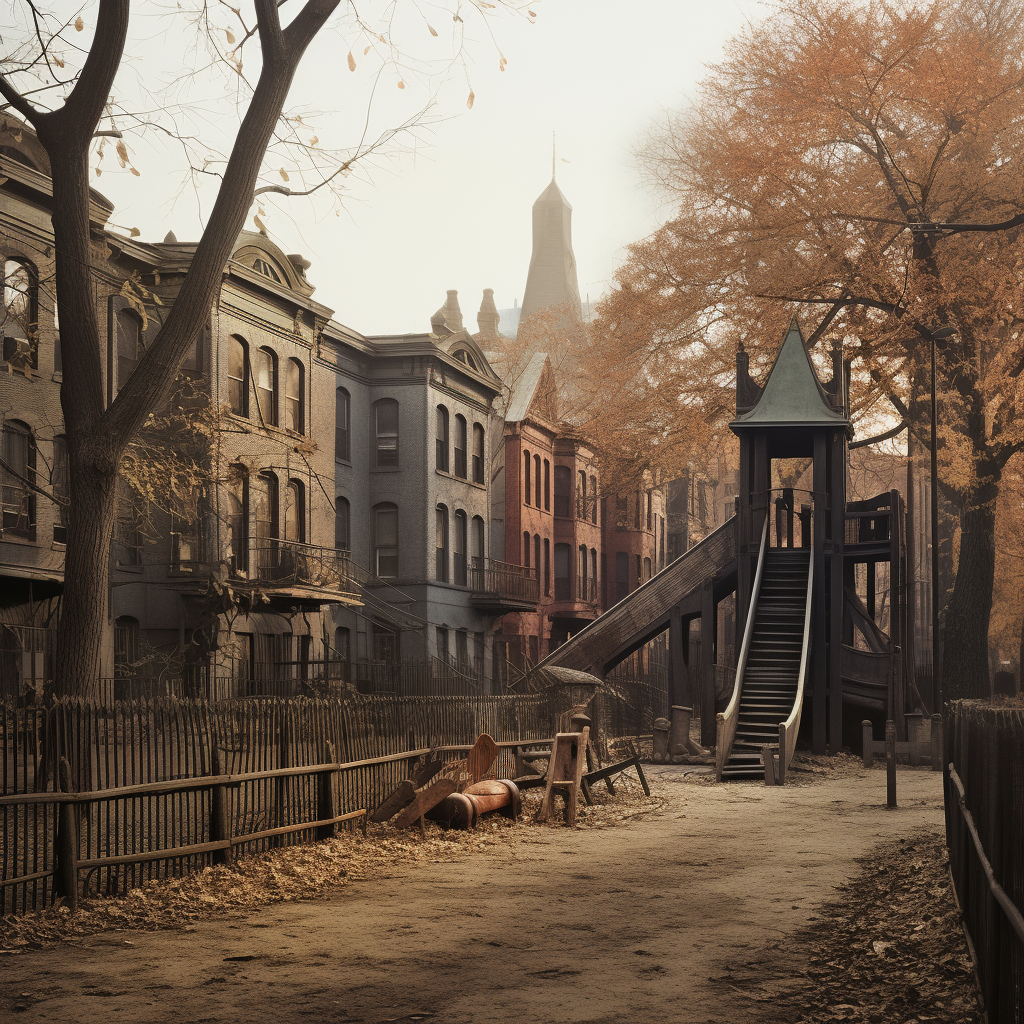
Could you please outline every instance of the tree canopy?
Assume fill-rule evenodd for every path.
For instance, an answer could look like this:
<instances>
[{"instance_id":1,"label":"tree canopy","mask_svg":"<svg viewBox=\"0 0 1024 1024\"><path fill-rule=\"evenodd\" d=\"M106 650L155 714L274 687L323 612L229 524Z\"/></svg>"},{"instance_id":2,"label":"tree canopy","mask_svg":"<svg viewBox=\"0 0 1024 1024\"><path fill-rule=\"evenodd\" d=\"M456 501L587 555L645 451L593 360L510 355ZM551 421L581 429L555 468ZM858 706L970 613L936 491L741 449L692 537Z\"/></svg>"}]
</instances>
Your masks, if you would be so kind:
<instances>
[{"instance_id":1,"label":"tree canopy","mask_svg":"<svg viewBox=\"0 0 1024 1024\"><path fill-rule=\"evenodd\" d=\"M753 368L765 369L795 311L819 349L839 343L852 368L852 406L862 437L870 420L907 421L920 450L930 444L928 428L931 345L936 345L940 476L958 521L959 556L945 627L947 676L952 693L988 693L987 638L992 593L994 516L1000 476L1008 460L1024 447L1022 252L1018 236L1024 212L1024 9L1007 0L784 0L766 21L743 31L703 83L692 107L668 117L643 151L644 170L678 209L661 230L632 246L594 334L595 366L621 366L623 352L642 351L634 373L644 391L666 390L679 410L702 404L710 423L722 425L737 344L747 346Z\"/></svg>"}]
</instances>

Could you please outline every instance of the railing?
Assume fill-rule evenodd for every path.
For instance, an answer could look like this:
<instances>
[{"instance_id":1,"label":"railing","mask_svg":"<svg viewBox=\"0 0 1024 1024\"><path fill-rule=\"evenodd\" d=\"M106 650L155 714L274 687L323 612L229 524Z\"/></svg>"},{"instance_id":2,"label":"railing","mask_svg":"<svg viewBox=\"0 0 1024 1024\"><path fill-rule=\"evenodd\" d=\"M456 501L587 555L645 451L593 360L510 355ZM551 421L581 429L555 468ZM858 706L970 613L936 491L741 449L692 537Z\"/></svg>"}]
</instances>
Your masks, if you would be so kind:
<instances>
[{"instance_id":1,"label":"railing","mask_svg":"<svg viewBox=\"0 0 1024 1024\"><path fill-rule=\"evenodd\" d=\"M845 543L850 544L888 541L890 537L892 512L888 508L854 513L847 512L845 519Z\"/></svg>"},{"instance_id":2,"label":"railing","mask_svg":"<svg viewBox=\"0 0 1024 1024\"><path fill-rule=\"evenodd\" d=\"M577 580L576 600L581 602L590 603L597 603L597 581L594 579L578 575Z\"/></svg>"},{"instance_id":3,"label":"railing","mask_svg":"<svg viewBox=\"0 0 1024 1024\"><path fill-rule=\"evenodd\" d=\"M779 768L777 781L780 785L784 783L787 770L794 756L801 718L809 658L810 630L814 565L813 556L808 559L809 563L801 655L796 696L792 710L786 720L779 724Z\"/></svg>"},{"instance_id":4,"label":"railing","mask_svg":"<svg viewBox=\"0 0 1024 1024\"><path fill-rule=\"evenodd\" d=\"M778 548L810 547L811 540L811 511L812 505L806 502L798 504L798 496L802 495L813 501L813 492L790 487L772 489L769 493L775 495L771 502L771 516L773 523L774 546Z\"/></svg>"},{"instance_id":5,"label":"railing","mask_svg":"<svg viewBox=\"0 0 1024 1024\"><path fill-rule=\"evenodd\" d=\"M762 579L769 536L768 527L769 523L766 515L764 523L757 566L744 632L740 655L738 660L731 699L725 711L717 714L716 745L716 779L721 783L725 764L729 757L737 729L740 701L744 674L754 631L754 623Z\"/></svg>"},{"instance_id":6,"label":"railing","mask_svg":"<svg viewBox=\"0 0 1024 1024\"><path fill-rule=\"evenodd\" d=\"M539 599L539 583L537 570L493 559L474 560L474 564L469 571L470 587L474 593L492 595L512 600L536 603Z\"/></svg>"},{"instance_id":7,"label":"railing","mask_svg":"<svg viewBox=\"0 0 1024 1024\"><path fill-rule=\"evenodd\" d=\"M347 552L333 548L323 547L282 540L258 544L255 549L255 579L261 583L276 586L304 586L335 590L351 589L357 585L356 573Z\"/></svg>"}]
</instances>

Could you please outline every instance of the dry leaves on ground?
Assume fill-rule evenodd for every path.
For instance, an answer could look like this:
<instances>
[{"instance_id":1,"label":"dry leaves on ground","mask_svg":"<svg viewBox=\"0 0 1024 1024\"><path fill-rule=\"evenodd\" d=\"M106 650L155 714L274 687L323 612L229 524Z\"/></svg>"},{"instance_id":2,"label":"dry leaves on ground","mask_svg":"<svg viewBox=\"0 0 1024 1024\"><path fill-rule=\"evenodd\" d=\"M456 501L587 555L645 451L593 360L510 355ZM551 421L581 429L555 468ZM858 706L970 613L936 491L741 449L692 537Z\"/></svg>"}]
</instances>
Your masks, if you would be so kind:
<instances>
[{"instance_id":1,"label":"dry leaves on ground","mask_svg":"<svg viewBox=\"0 0 1024 1024\"><path fill-rule=\"evenodd\" d=\"M840 889L836 899L819 912L817 920L784 947L770 946L752 961L731 967L725 981L753 1001L769 1003L763 1019L791 1024L830 1024L839 1020L856 1024L978 1024L983 1020L978 1004L972 966L950 884L943 838L927 834L882 845L863 862L862 874Z\"/></svg>"},{"instance_id":2,"label":"dry leaves on ground","mask_svg":"<svg viewBox=\"0 0 1024 1024\"><path fill-rule=\"evenodd\" d=\"M81 901L75 915L62 905L17 917L9 916L0 921L0 953L32 949L107 930L148 930L186 926L203 919L249 911L270 903L312 898L353 880L386 877L395 866L406 863L451 861L500 846L515 847L538 829L563 827L560 813L542 826L530 820L541 798L537 790L524 794L523 816L518 824L493 814L482 820L475 830L445 832L429 822L426 840L414 828L400 833L388 825L370 825L367 837L349 830L321 843L285 847L238 860L233 867L208 867L183 877L158 879L121 897ZM622 776L613 798L602 788L594 794L595 806L579 808L578 828L610 828L660 808L665 802L657 796L645 798L637 781Z\"/></svg>"}]
</instances>

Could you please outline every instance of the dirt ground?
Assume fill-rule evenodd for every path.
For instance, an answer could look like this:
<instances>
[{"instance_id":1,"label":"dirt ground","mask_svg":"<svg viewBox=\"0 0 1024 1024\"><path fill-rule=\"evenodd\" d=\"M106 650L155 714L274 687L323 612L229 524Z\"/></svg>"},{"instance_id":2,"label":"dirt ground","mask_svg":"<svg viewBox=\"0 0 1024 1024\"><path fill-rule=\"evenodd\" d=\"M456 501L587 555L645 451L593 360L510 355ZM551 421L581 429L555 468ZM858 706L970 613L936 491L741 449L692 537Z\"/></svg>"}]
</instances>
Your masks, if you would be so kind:
<instances>
[{"instance_id":1,"label":"dirt ground","mask_svg":"<svg viewBox=\"0 0 1024 1024\"><path fill-rule=\"evenodd\" d=\"M805 939L824 905L862 869L856 860L899 838L926 839L942 831L941 775L925 771L900 771L898 810L886 811L884 772L850 770L778 789L753 784L705 785L677 768L653 768L656 802L649 813L606 828L519 828L516 840L397 864L321 896L206 920L171 930L103 932L42 949L14 951L0 959L0 1019L101 1022L362 1022L435 1020L459 1024L502 1022L689 1022L707 1024L794 1019L791 1005L773 1005L772 986L815 974L814 947ZM760 964L767 981L752 1004L749 971L740 985L730 975L737 964Z\"/></svg>"}]
</instances>

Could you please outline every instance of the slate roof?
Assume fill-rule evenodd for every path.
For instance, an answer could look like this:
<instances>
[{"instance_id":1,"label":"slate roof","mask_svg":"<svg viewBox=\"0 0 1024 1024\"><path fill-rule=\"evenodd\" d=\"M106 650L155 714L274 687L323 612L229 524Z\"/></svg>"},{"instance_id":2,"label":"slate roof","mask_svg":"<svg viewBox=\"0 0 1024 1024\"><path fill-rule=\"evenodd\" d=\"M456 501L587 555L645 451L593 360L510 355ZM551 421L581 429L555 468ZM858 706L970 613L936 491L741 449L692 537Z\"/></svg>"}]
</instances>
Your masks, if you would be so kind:
<instances>
[{"instance_id":1,"label":"slate roof","mask_svg":"<svg viewBox=\"0 0 1024 1024\"><path fill-rule=\"evenodd\" d=\"M508 408L504 417L507 422L516 422L526 419L542 377L547 359L547 353L539 352L533 355L510 396Z\"/></svg>"},{"instance_id":2,"label":"slate roof","mask_svg":"<svg viewBox=\"0 0 1024 1024\"><path fill-rule=\"evenodd\" d=\"M811 427L817 426L850 428L849 419L833 408L829 397L822 387L807 351L799 325L794 317L756 405L730 423L733 428L776 426L790 426Z\"/></svg>"}]
</instances>

